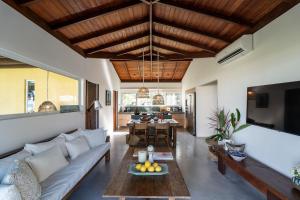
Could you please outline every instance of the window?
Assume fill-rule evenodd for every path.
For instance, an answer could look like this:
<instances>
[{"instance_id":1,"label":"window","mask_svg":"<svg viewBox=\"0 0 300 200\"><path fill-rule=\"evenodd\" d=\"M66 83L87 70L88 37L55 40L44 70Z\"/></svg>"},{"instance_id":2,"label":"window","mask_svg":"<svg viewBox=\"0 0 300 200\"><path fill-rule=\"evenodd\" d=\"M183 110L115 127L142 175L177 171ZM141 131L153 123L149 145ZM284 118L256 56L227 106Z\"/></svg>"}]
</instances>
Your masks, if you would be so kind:
<instances>
[{"instance_id":1,"label":"window","mask_svg":"<svg viewBox=\"0 0 300 200\"><path fill-rule=\"evenodd\" d=\"M125 91L121 92L122 100L121 104L123 105L121 106L152 106L152 102L153 96L157 94L157 89L151 89L149 90L149 94L150 98L146 99L138 98L136 98L136 94L137 90L132 89L128 89ZM168 106L182 106L182 104L181 91L179 90L169 89L171 90L165 89L164 90L160 90L160 94L163 95L165 101L165 105Z\"/></svg>"},{"instance_id":2,"label":"window","mask_svg":"<svg viewBox=\"0 0 300 200\"><path fill-rule=\"evenodd\" d=\"M70 106L74 108L75 104L78 109L79 84L79 80L35 67L16 61L4 57L0 57L0 115L18 114L25 113L35 113L39 111L39 106L46 101L51 101L60 112L62 107L63 108Z\"/></svg>"}]
</instances>

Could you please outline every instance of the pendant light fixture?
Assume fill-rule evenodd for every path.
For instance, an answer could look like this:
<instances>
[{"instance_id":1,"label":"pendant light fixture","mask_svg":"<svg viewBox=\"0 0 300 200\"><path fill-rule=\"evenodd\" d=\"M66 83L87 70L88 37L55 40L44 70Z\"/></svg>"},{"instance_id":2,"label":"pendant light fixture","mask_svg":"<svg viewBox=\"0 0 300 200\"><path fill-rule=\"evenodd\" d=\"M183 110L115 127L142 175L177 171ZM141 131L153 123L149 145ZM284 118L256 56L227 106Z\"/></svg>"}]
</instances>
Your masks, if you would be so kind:
<instances>
[{"instance_id":1,"label":"pendant light fixture","mask_svg":"<svg viewBox=\"0 0 300 200\"><path fill-rule=\"evenodd\" d=\"M157 88L157 96L156 94L153 98L153 100L152 104L155 105L164 105L164 98L159 92L159 78L160 74L159 76L160 71L159 58L159 52L157 52L157 67L158 71L157 76L158 81Z\"/></svg>"},{"instance_id":2,"label":"pendant light fixture","mask_svg":"<svg viewBox=\"0 0 300 200\"><path fill-rule=\"evenodd\" d=\"M137 93L137 98L149 98L149 90L148 88L144 86L144 69L145 65L144 67L145 62L144 57L144 47L143 50L143 70L142 68L143 76L143 83L142 87L140 87Z\"/></svg>"},{"instance_id":3,"label":"pendant light fixture","mask_svg":"<svg viewBox=\"0 0 300 200\"><path fill-rule=\"evenodd\" d=\"M138 92L137 93L137 98L149 98L149 90L148 88L144 86L144 61L145 63L144 56L144 47L143 49L143 86L139 88ZM150 25L150 55L150 65L152 70L152 1L150 0L149 5L150 21L149 19L150 23L149 23Z\"/></svg>"},{"instance_id":4,"label":"pendant light fixture","mask_svg":"<svg viewBox=\"0 0 300 200\"><path fill-rule=\"evenodd\" d=\"M39 106L38 111L39 112L53 112L57 111L57 109L55 105L50 101L49 102L48 95L48 91L49 75L49 71L47 71L47 100L45 101Z\"/></svg>"}]
</instances>

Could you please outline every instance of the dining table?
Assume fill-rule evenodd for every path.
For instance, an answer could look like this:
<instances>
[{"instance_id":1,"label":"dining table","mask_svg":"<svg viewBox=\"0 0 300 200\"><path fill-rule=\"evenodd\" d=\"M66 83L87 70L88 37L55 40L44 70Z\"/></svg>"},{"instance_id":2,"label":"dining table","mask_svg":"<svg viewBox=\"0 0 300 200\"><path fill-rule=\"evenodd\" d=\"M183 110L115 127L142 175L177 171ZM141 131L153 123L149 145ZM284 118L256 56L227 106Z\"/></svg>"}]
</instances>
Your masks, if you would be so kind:
<instances>
[{"instance_id":1,"label":"dining table","mask_svg":"<svg viewBox=\"0 0 300 200\"><path fill-rule=\"evenodd\" d=\"M133 134L133 130L134 124L143 123L148 123L148 127L151 128L155 128L156 124L159 123L169 123L170 127L170 131L171 147L176 148L177 136L177 128L180 127L180 123L178 122L174 119L160 119L156 121L152 119L147 122L140 120L141 119L136 120L132 119L127 124L127 125L129 128L129 134Z\"/></svg>"}]
</instances>

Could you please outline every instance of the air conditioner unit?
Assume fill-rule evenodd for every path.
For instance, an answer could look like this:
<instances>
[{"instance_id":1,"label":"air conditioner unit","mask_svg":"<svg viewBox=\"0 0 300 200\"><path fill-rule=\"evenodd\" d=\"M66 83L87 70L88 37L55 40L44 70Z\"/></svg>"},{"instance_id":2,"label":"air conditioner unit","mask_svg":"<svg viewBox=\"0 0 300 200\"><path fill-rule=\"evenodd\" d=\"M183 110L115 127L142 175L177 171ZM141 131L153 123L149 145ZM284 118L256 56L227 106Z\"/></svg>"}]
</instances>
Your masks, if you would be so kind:
<instances>
[{"instance_id":1,"label":"air conditioner unit","mask_svg":"<svg viewBox=\"0 0 300 200\"><path fill-rule=\"evenodd\" d=\"M216 55L216 59L218 64L226 64L233 61L247 54L251 51L253 50L253 35L249 34L248 35L244 35L235 41L220 52Z\"/></svg>"}]
</instances>

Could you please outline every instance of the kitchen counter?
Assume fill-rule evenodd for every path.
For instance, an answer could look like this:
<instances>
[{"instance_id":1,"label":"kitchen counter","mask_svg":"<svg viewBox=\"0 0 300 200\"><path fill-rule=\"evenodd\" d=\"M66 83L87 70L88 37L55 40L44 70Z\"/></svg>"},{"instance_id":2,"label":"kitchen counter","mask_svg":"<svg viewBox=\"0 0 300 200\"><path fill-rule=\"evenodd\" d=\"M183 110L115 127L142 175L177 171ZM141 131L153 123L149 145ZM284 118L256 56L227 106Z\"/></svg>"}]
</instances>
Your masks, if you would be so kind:
<instances>
[{"instance_id":1,"label":"kitchen counter","mask_svg":"<svg viewBox=\"0 0 300 200\"><path fill-rule=\"evenodd\" d=\"M119 112L118 115L118 126L121 127L126 127L129 120L130 121L131 119L131 115L135 114L133 113L135 112ZM172 119L176 120L179 124L181 127L185 127L185 113L183 112L170 112L171 116L172 114Z\"/></svg>"},{"instance_id":2,"label":"kitchen counter","mask_svg":"<svg viewBox=\"0 0 300 200\"><path fill-rule=\"evenodd\" d=\"M174 114L185 114L185 112L169 112L167 113ZM134 112L119 112L119 114L134 114Z\"/></svg>"}]
</instances>

